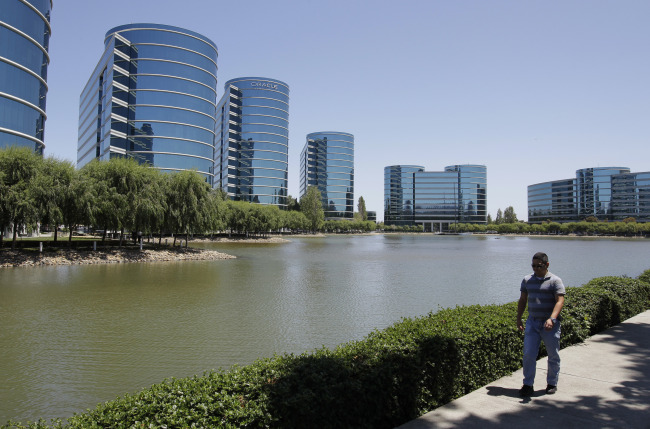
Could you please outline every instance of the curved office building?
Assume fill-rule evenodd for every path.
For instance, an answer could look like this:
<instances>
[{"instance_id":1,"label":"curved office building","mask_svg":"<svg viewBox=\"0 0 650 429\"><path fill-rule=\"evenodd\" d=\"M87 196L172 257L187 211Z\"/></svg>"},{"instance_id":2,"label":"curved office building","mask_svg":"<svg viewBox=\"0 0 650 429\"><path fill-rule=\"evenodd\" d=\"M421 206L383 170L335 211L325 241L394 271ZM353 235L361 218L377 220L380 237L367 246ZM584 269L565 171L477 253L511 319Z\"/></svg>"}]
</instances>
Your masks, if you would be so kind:
<instances>
[{"instance_id":1,"label":"curved office building","mask_svg":"<svg viewBox=\"0 0 650 429\"><path fill-rule=\"evenodd\" d=\"M414 211L415 189L415 173L424 172L424 167L416 165L393 165L384 168L384 223L388 225L394 225L403 226L415 224Z\"/></svg>"},{"instance_id":2,"label":"curved office building","mask_svg":"<svg viewBox=\"0 0 650 429\"><path fill-rule=\"evenodd\" d=\"M0 8L0 148L14 145L32 148L36 152L42 154L44 149L44 125L46 118L47 70L49 62L48 50L51 32L50 17L52 6L52 0L2 0Z\"/></svg>"},{"instance_id":3,"label":"curved office building","mask_svg":"<svg viewBox=\"0 0 650 429\"><path fill-rule=\"evenodd\" d=\"M612 197L612 188L611 181L613 176L618 174L629 173L631 169L623 167L598 167L581 169L576 171L576 179L578 202L578 218L583 219L590 216L594 216L600 220L607 220L611 219L612 211L611 203Z\"/></svg>"},{"instance_id":4,"label":"curved office building","mask_svg":"<svg viewBox=\"0 0 650 429\"><path fill-rule=\"evenodd\" d=\"M226 81L224 95L218 105L218 117L216 129L215 168L214 172L215 178L214 186L223 189L231 199L277 206L284 210L287 204L289 92L288 84L278 80L261 77L243 77Z\"/></svg>"},{"instance_id":5,"label":"curved office building","mask_svg":"<svg viewBox=\"0 0 650 429\"><path fill-rule=\"evenodd\" d=\"M106 33L104 53L80 97L78 152L77 163L79 168L97 157L103 161L117 156L128 156L164 171L175 171L195 169L212 185L213 173L214 133L216 121L217 48L211 40L199 34L182 28L156 24L130 24L113 28Z\"/></svg>"},{"instance_id":6,"label":"curved office building","mask_svg":"<svg viewBox=\"0 0 650 429\"><path fill-rule=\"evenodd\" d=\"M613 220L621 221L627 218L633 218L638 222L650 222L650 172L636 172L634 173L624 173L612 176L612 216Z\"/></svg>"},{"instance_id":7,"label":"curved office building","mask_svg":"<svg viewBox=\"0 0 650 429\"><path fill-rule=\"evenodd\" d=\"M331 131L308 133L306 143L301 155L301 173L300 194L301 198L306 192L309 186L316 186L320 192L326 220L352 219L354 212L354 136L348 133Z\"/></svg>"},{"instance_id":8,"label":"curved office building","mask_svg":"<svg viewBox=\"0 0 650 429\"><path fill-rule=\"evenodd\" d=\"M560 223L565 222L570 222L576 220L577 204L576 179L566 179L536 184L528 186L528 219L529 223L538 223L547 221Z\"/></svg>"},{"instance_id":9,"label":"curved office building","mask_svg":"<svg viewBox=\"0 0 650 429\"><path fill-rule=\"evenodd\" d=\"M589 217L594 217L601 221L621 221L627 218L632 218L640 222L650 222L650 172L631 173L628 167L597 167L577 170L575 179L567 179L540 183L528 186L528 223L539 223L550 221L562 223L582 221Z\"/></svg>"}]
</instances>

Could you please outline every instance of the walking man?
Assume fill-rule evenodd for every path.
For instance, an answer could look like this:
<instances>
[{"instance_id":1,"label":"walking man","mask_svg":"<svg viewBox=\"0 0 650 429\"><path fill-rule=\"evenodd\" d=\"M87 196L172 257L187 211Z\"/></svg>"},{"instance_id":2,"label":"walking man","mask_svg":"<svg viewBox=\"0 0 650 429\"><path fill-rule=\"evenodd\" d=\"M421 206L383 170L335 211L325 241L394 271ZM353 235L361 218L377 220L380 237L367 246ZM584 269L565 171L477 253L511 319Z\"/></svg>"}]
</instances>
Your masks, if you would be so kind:
<instances>
[{"instance_id":1,"label":"walking man","mask_svg":"<svg viewBox=\"0 0 650 429\"><path fill-rule=\"evenodd\" d=\"M531 396L534 392L533 386L536 372L536 363L540 342L543 341L548 355L547 384L546 394L554 394L557 390L557 385L560 368L560 334L561 330L559 318L564 302L565 288L561 279L557 276L548 271L549 264L548 257L545 253L539 252L533 256L532 263L533 273L524 277L521 284L517 313L517 325L519 330L524 332L523 363L523 385L519 392L520 396L525 397ZM524 327L522 316L527 305L529 315Z\"/></svg>"}]
</instances>

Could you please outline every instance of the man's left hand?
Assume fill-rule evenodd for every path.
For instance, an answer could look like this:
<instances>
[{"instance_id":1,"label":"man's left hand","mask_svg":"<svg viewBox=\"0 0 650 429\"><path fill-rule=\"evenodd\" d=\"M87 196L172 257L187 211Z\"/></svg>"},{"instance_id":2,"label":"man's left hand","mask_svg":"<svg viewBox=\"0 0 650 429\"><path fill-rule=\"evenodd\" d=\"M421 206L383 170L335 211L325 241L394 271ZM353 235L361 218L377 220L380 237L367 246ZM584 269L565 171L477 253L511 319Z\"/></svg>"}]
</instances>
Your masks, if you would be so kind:
<instances>
[{"instance_id":1,"label":"man's left hand","mask_svg":"<svg viewBox=\"0 0 650 429\"><path fill-rule=\"evenodd\" d=\"M548 331L552 330L554 325L553 321L550 318L546 320L544 325L544 329Z\"/></svg>"}]
</instances>

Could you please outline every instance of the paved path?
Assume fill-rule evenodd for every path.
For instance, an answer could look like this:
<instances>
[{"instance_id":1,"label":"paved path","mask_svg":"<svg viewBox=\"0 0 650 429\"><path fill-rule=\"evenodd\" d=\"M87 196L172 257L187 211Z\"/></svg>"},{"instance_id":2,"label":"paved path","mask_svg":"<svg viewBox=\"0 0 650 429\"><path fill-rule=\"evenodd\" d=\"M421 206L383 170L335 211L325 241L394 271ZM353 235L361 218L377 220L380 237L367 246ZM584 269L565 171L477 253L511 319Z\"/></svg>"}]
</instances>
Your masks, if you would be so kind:
<instances>
[{"instance_id":1,"label":"paved path","mask_svg":"<svg viewBox=\"0 0 650 429\"><path fill-rule=\"evenodd\" d=\"M650 428L650 311L646 311L579 344L561 350L562 366L557 393L553 395L544 394L547 358L538 361L534 396L525 399L517 396L523 380L522 369L403 425L398 429L451 428L554 428Z\"/></svg>"}]
</instances>

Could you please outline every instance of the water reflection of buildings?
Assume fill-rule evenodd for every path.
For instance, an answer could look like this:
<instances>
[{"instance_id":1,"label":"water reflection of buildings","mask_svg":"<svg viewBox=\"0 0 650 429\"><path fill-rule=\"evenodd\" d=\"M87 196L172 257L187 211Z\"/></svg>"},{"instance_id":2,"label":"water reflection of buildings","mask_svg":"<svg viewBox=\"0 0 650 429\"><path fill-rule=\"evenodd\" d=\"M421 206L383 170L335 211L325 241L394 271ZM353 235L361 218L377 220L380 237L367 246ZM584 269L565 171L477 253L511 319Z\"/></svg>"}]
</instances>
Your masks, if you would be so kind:
<instances>
[{"instance_id":1,"label":"water reflection of buildings","mask_svg":"<svg viewBox=\"0 0 650 429\"><path fill-rule=\"evenodd\" d=\"M300 162L301 166L300 175L300 197L304 196L309 186L316 186L320 193L326 220L352 219L354 212L354 136L348 133L331 131L311 133L307 135L305 145L301 153Z\"/></svg>"},{"instance_id":2,"label":"water reflection of buildings","mask_svg":"<svg viewBox=\"0 0 650 429\"><path fill-rule=\"evenodd\" d=\"M482 165L456 165L445 167L445 171L425 171L423 166L405 165L385 166L384 173L384 223L388 225L399 225L404 226L421 224L426 231L446 231L452 223L470 223L485 224L487 220L487 180L486 167Z\"/></svg>"},{"instance_id":3,"label":"water reflection of buildings","mask_svg":"<svg viewBox=\"0 0 650 429\"><path fill-rule=\"evenodd\" d=\"M540 183L528 186L528 223L539 223L547 221L562 222L572 222L579 221L592 216L600 220L618 221L631 217L639 221L650 221L650 172L631 173L629 168L621 167L599 167L576 170L576 179L569 179Z\"/></svg>"}]
</instances>

